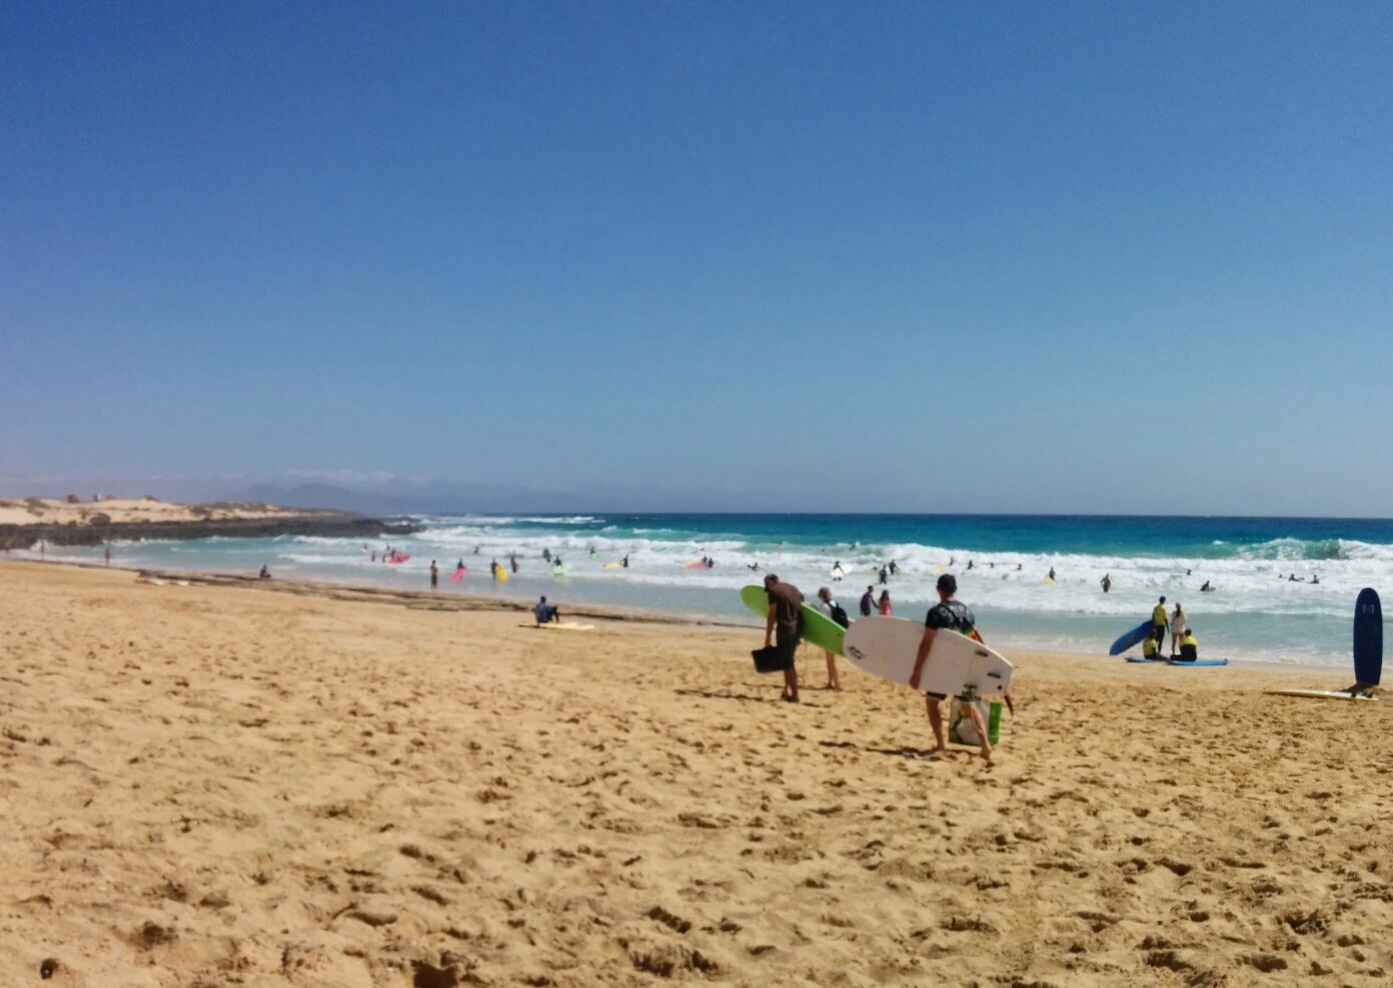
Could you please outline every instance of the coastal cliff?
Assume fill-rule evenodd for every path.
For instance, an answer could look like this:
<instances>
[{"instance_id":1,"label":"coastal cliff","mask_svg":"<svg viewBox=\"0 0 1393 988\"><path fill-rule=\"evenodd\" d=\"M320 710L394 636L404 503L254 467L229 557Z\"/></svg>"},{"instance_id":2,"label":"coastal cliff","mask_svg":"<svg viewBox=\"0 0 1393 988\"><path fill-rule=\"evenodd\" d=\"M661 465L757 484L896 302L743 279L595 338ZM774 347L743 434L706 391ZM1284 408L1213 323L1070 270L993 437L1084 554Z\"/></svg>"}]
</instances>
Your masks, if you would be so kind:
<instances>
[{"instance_id":1,"label":"coastal cliff","mask_svg":"<svg viewBox=\"0 0 1393 988\"><path fill-rule=\"evenodd\" d=\"M396 537L420 531L421 525L405 521L391 521L334 510L300 510L257 504L223 502L209 505L174 505L152 499L92 501L80 504L33 498L0 503L0 549L30 549L42 541L55 546L92 546L114 541L187 540L215 537L262 538L290 535L375 539L387 536Z\"/></svg>"}]
</instances>

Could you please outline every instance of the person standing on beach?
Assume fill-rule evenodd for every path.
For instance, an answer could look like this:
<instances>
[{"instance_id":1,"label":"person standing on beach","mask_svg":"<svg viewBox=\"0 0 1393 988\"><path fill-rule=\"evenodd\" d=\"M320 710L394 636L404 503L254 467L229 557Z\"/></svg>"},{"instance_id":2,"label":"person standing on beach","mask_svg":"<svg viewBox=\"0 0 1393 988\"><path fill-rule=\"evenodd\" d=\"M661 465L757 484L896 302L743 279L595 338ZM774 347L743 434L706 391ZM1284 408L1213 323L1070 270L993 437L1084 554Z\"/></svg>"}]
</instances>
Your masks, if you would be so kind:
<instances>
[{"instance_id":1,"label":"person standing on beach","mask_svg":"<svg viewBox=\"0 0 1393 988\"><path fill-rule=\"evenodd\" d=\"M783 701L799 703L797 670L795 665L796 651L803 632L802 607L804 598L800 591L792 584L781 582L776 574L765 575L764 586L769 603L765 634L764 647L768 648L776 642L784 678Z\"/></svg>"},{"instance_id":2,"label":"person standing on beach","mask_svg":"<svg viewBox=\"0 0 1393 988\"><path fill-rule=\"evenodd\" d=\"M111 561L111 549L109 544L107 544L104 550L104 555L105 565L109 568Z\"/></svg>"},{"instance_id":3,"label":"person standing on beach","mask_svg":"<svg viewBox=\"0 0 1393 988\"><path fill-rule=\"evenodd\" d=\"M887 589L881 593L878 603L878 614L881 616L893 616L892 603Z\"/></svg>"},{"instance_id":4,"label":"person standing on beach","mask_svg":"<svg viewBox=\"0 0 1393 988\"><path fill-rule=\"evenodd\" d=\"M835 622L845 627L842 622L846 620L845 612L836 603L833 599L830 589L822 586L817 592L818 602L815 606L817 610ZM827 672L827 683L826 688L830 690L841 690L839 676L836 664L836 655L833 651L824 649ZM841 612L841 621L837 619L837 611Z\"/></svg>"},{"instance_id":5,"label":"person standing on beach","mask_svg":"<svg viewBox=\"0 0 1393 988\"><path fill-rule=\"evenodd\" d=\"M941 601L926 612L925 631L917 652L914 666L909 679L909 687L918 690L925 662L931 649L934 637L939 631L948 630L955 631L980 641L981 637L975 629L975 617L968 607L955 599L957 584L954 575L945 573L937 579L936 589ZM941 704L947 695L936 693L926 693L926 711L936 742L935 754L942 755L947 753L946 739ZM990 761L992 752L988 731L975 702L966 702L965 707L976 728L981 744L981 753L984 760Z\"/></svg>"},{"instance_id":6,"label":"person standing on beach","mask_svg":"<svg viewBox=\"0 0 1393 988\"><path fill-rule=\"evenodd\" d=\"M437 588L438 584L438 569L436 561L432 559L430 567L430 585L433 590Z\"/></svg>"},{"instance_id":7,"label":"person standing on beach","mask_svg":"<svg viewBox=\"0 0 1393 988\"><path fill-rule=\"evenodd\" d=\"M860 610L863 617L867 617L873 614L875 609L874 586L868 585L865 592L860 599Z\"/></svg>"},{"instance_id":8,"label":"person standing on beach","mask_svg":"<svg viewBox=\"0 0 1393 988\"><path fill-rule=\"evenodd\" d=\"M1156 643L1158 653L1164 646L1165 636L1168 623L1168 616L1165 596L1160 596L1158 605L1153 610L1153 620L1152 637Z\"/></svg>"},{"instance_id":9,"label":"person standing on beach","mask_svg":"<svg viewBox=\"0 0 1393 988\"><path fill-rule=\"evenodd\" d=\"M1177 655L1181 642L1186 637L1187 619L1180 602L1177 602L1170 623L1171 645L1171 657L1173 658Z\"/></svg>"}]
</instances>

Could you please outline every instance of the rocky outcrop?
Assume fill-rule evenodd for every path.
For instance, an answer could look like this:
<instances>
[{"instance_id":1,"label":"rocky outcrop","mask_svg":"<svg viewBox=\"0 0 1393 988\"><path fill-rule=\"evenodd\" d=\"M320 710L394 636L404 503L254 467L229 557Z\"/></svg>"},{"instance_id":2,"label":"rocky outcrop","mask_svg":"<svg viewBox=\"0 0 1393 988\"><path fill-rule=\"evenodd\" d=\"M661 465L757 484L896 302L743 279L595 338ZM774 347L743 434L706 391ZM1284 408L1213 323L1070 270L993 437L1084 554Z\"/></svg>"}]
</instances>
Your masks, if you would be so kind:
<instances>
[{"instance_id":1,"label":"rocky outcrop","mask_svg":"<svg viewBox=\"0 0 1393 988\"><path fill-rule=\"evenodd\" d=\"M0 525L0 549L30 549L42 540L52 545L92 546L114 541L167 540L189 540L213 537L268 538L285 535L357 538L368 540L407 535L421 530L421 525L403 521L393 521L336 513L314 513L302 517L233 519L190 521L153 521L113 522L103 514L91 516L87 523Z\"/></svg>"}]
</instances>

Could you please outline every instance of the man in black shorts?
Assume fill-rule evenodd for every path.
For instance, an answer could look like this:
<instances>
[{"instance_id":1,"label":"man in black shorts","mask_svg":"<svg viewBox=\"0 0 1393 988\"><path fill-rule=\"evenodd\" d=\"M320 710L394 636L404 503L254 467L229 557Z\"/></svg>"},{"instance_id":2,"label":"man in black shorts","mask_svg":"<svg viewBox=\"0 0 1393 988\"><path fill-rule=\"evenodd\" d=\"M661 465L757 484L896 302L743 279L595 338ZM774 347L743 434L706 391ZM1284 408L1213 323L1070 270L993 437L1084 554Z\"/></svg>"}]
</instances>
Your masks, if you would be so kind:
<instances>
[{"instance_id":1,"label":"man in black shorts","mask_svg":"<svg viewBox=\"0 0 1393 988\"><path fill-rule=\"evenodd\" d=\"M919 646L909 684L912 689L918 689L924 665L930 651L935 634L939 631L950 630L981 640L975 633L975 617L968 607L954 599L957 587L955 576L945 573L938 578L936 586L940 599L927 613L923 638ZM936 752L941 754L947 751L941 704L947 695L938 693L926 693L927 714L936 740ZM967 702L966 709L976 728L981 742L981 753L984 759L990 761L992 751L986 726L975 703Z\"/></svg>"},{"instance_id":2,"label":"man in black shorts","mask_svg":"<svg viewBox=\"0 0 1393 988\"><path fill-rule=\"evenodd\" d=\"M801 593L794 585L780 582L778 575L770 574L764 578L764 586L769 604L764 647L769 649L772 640L776 642L784 676L783 700L795 703L799 702L797 674L795 664L796 651L803 632L802 604L804 599Z\"/></svg>"}]
</instances>

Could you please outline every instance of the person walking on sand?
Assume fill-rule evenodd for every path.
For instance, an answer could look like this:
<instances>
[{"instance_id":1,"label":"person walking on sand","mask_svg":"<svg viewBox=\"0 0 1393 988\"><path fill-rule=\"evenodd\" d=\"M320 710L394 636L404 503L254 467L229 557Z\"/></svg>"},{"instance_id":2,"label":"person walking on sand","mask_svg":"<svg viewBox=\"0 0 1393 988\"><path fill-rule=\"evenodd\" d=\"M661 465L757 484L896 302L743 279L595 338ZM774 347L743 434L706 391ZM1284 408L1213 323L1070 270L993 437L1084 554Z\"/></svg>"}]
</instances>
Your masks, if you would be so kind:
<instances>
[{"instance_id":1,"label":"person walking on sand","mask_svg":"<svg viewBox=\"0 0 1393 988\"><path fill-rule=\"evenodd\" d=\"M863 617L867 617L873 614L875 609L874 586L868 584L866 590L860 600L860 612Z\"/></svg>"},{"instance_id":2,"label":"person walking on sand","mask_svg":"<svg viewBox=\"0 0 1393 988\"><path fill-rule=\"evenodd\" d=\"M909 687L918 690L924 665L931 649L934 637L939 631L952 630L981 641L981 637L975 629L975 617L968 607L955 599L957 586L956 579L952 574L945 573L938 578L936 588L940 601L927 611L924 633L909 680ZM948 696L938 693L926 693L926 711L936 742L935 755L945 755L947 750L941 703ZM977 705L968 698L962 698L969 700L963 704L977 731L982 758L990 763L992 750L987 729Z\"/></svg>"},{"instance_id":3,"label":"person walking on sand","mask_svg":"<svg viewBox=\"0 0 1393 988\"><path fill-rule=\"evenodd\" d=\"M881 593L877 606L879 616L893 616L892 603L887 589Z\"/></svg>"},{"instance_id":4,"label":"person walking on sand","mask_svg":"<svg viewBox=\"0 0 1393 988\"><path fill-rule=\"evenodd\" d=\"M1153 610L1153 620L1152 637L1156 644L1156 648L1158 652L1164 647L1165 637L1168 621L1168 617L1165 596L1160 596L1158 604Z\"/></svg>"},{"instance_id":5,"label":"person walking on sand","mask_svg":"<svg viewBox=\"0 0 1393 988\"><path fill-rule=\"evenodd\" d=\"M1172 659L1177 655L1181 642L1185 638L1187 629L1187 619L1180 602L1177 603L1170 620L1171 650Z\"/></svg>"},{"instance_id":6,"label":"person walking on sand","mask_svg":"<svg viewBox=\"0 0 1393 988\"><path fill-rule=\"evenodd\" d=\"M763 582L769 605L765 631L764 648L770 648L772 643L776 643L784 678L783 701L799 703L798 682L795 662L797 648L803 632L802 606L804 597L794 585L781 582L776 574L767 574Z\"/></svg>"},{"instance_id":7,"label":"person walking on sand","mask_svg":"<svg viewBox=\"0 0 1393 988\"><path fill-rule=\"evenodd\" d=\"M846 627L846 613L833 599L829 588L823 587L818 590L816 609L841 626ZM833 690L841 690L836 661L836 655L833 651L824 649L827 672L827 680L826 689Z\"/></svg>"},{"instance_id":8,"label":"person walking on sand","mask_svg":"<svg viewBox=\"0 0 1393 988\"><path fill-rule=\"evenodd\" d=\"M438 569L436 561L432 559L430 567L430 585L433 590L438 587Z\"/></svg>"}]
</instances>

